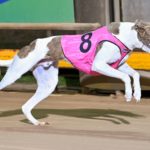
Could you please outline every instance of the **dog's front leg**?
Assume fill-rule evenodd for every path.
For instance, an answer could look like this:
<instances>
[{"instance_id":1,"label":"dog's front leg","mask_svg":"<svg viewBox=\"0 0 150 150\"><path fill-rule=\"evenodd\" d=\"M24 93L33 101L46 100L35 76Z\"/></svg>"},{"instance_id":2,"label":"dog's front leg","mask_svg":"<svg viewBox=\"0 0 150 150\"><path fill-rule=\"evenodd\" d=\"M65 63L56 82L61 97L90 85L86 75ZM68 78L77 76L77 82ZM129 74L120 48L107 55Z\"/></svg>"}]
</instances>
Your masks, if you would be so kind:
<instances>
[{"instance_id":1,"label":"dog's front leg","mask_svg":"<svg viewBox=\"0 0 150 150\"><path fill-rule=\"evenodd\" d=\"M92 70L101 74L111 77L117 78L122 80L125 84L125 97L127 101L131 101L132 97L132 93L131 80L128 74L122 72L111 67L108 63L112 62L111 61L115 62L119 57L120 59L120 52L118 48L119 47L117 47L113 44L106 42L103 45L103 46L100 51L99 51L95 57L95 58L92 65Z\"/></svg>"},{"instance_id":2,"label":"dog's front leg","mask_svg":"<svg viewBox=\"0 0 150 150\"><path fill-rule=\"evenodd\" d=\"M140 74L132 68L126 63L124 64L117 69L125 73L126 73L132 77L133 79L134 90L134 94L133 95L137 102L139 102L141 99L141 93L140 78Z\"/></svg>"},{"instance_id":3,"label":"dog's front leg","mask_svg":"<svg viewBox=\"0 0 150 150\"><path fill-rule=\"evenodd\" d=\"M129 101L127 102L131 101L132 97L132 92L131 81L129 75L126 74L115 69L111 67L106 63L104 62L100 62L100 61L98 62L94 62L92 69L94 71L110 77L112 77L120 79L125 83L125 95L126 101Z\"/></svg>"}]
</instances>

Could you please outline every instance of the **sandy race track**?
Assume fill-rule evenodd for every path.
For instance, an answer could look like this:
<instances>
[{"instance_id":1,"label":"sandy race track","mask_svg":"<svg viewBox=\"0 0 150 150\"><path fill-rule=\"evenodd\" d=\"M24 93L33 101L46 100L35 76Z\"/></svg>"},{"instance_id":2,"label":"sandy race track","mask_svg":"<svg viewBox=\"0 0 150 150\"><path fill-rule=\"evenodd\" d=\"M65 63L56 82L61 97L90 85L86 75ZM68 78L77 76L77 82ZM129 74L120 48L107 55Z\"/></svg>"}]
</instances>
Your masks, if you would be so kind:
<instances>
[{"instance_id":1,"label":"sandy race track","mask_svg":"<svg viewBox=\"0 0 150 150\"><path fill-rule=\"evenodd\" d=\"M150 99L145 99L143 98L141 103L137 103L134 101L130 103L126 103L121 96L115 99L113 97L107 96L79 95L81 94L54 94L41 103L36 108L33 112L35 116L41 120L47 120L50 124L44 127L36 126L29 124L23 115L20 109L22 104L34 93L10 92L2 91L0 94L0 150L150 150Z\"/></svg>"}]
</instances>

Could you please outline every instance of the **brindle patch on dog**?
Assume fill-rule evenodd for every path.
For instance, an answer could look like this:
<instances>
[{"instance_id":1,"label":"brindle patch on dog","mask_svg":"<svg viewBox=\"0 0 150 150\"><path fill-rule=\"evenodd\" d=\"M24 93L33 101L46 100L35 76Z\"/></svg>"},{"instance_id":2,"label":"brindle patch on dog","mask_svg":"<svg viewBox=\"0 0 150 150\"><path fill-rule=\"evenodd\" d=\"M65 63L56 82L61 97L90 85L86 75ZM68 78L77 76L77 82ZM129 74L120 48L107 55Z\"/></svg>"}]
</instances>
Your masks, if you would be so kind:
<instances>
[{"instance_id":1,"label":"brindle patch on dog","mask_svg":"<svg viewBox=\"0 0 150 150\"><path fill-rule=\"evenodd\" d=\"M64 56L61 44L61 37L56 37L52 39L47 45L47 46L49 49L49 50L46 57L53 61L57 61L61 59L64 59Z\"/></svg>"},{"instance_id":2,"label":"brindle patch on dog","mask_svg":"<svg viewBox=\"0 0 150 150\"><path fill-rule=\"evenodd\" d=\"M53 61L53 63L46 67L44 67L45 70L49 69L50 66L58 67L58 61L65 58L64 57L63 51L61 45L61 38L60 36L58 37L54 37L47 45L47 46L49 50L46 56L35 65L32 69L33 71L37 66L41 66L39 65L44 66L40 64L44 62L47 62Z\"/></svg>"},{"instance_id":3,"label":"brindle patch on dog","mask_svg":"<svg viewBox=\"0 0 150 150\"><path fill-rule=\"evenodd\" d=\"M34 40L34 41L29 44L30 45L25 46L22 48L20 50L17 55L18 55L18 57L22 59L23 58L27 57L30 52L34 50L36 44L36 40Z\"/></svg>"},{"instance_id":4,"label":"brindle patch on dog","mask_svg":"<svg viewBox=\"0 0 150 150\"><path fill-rule=\"evenodd\" d=\"M113 22L107 26L109 32L114 33L112 34L118 35L120 31L119 32L120 23L118 22ZM97 45L96 54L100 51L98 50L101 50L102 47L104 42L102 42Z\"/></svg>"},{"instance_id":5,"label":"brindle patch on dog","mask_svg":"<svg viewBox=\"0 0 150 150\"><path fill-rule=\"evenodd\" d=\"M120 34L119 33L119 31L120 23L118 22L113 22L106 27L108 27L108 31L116 35Z\"/></svg>"}]
</instances>

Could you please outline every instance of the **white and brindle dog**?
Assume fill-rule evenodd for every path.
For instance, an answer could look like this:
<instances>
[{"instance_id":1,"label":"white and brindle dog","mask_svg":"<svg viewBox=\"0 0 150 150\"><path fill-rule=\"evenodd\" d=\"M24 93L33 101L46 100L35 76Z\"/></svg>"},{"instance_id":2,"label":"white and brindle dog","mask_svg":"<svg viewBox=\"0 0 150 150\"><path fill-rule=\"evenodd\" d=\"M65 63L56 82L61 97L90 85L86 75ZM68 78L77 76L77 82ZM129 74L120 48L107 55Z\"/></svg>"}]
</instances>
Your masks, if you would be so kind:
<instances>
[{"instance_id":1,"label":"white and brindle dog","mask_svg":"<svg viewBox=\"0 0 150 150\"><path fill-rule=\"evenodd\" d=\"M35 125L45 125L47 122L40 122L35 118L33 116L31 112L34 107L41 101L50 95L54 91L56 86L58 82L58 69L57 64L58 60L62 59L66 59L62 50L61 41L61 36L53 36L55 37L50 37L36 40L29 45L22 48L14 58L11 64L11 61L5 62L0 61L0 65L9 66L7 71L5 75L0 83L0 90L13 83L18 79L25 73L31 69L35 78L36 78L38 87L34 95L22 106L22 110L24 114L31 123ZM111 77L117 78L123 81L125 85L125 97L127 102L131 101L132 97L138 102L141 100L141 94L140 77L139 73L130 67L126 62L127 58L134 49L139 48L146 52L150 53L150 24L141 21L137 21L134 23L125 22L117 23L112 23L107 26L108 29L111 34L125 45L130 51L126 55L119 63L118 68L114 68L109 64L111 64L117 61L121 58L121 55L119 47L112 43L106 40L100 45L98 50L96 50L93 61L91 65L91 71ZM92 45L91 41L86 41L91 38L92 35L88 34L88 39L82 37L85 41L88 47ZM131 81L130 77L134 78L133 79L133 92L132 89ZM81 49L86 51L86 47Z\"/></svg>"}]
</instances>

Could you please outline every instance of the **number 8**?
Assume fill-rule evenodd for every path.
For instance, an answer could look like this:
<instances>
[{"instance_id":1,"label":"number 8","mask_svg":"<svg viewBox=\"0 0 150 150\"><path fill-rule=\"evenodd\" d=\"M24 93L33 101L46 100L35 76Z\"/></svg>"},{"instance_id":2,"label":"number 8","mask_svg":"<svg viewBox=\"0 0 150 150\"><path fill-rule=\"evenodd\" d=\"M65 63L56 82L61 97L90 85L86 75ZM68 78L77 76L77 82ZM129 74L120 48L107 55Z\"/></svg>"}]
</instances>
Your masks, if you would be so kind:
<instances>
[{"instance_id":1,"label":"number 8","mask_svg":"<svg viewBox=\"0 0 150 150\"><path fill-rule=\"evenodd\" d=\"M89 51L91 47L92 44L90 40L92 36L92 33L90 32L83 35L81 38L82 42L80 46L80 50L81 52L85 53ZM84 46L86 42L88 44L86 48L84 48ZM88 37L87 36L88 36ZM87 38L86 38L87 37Z\"/></svg>"}]
</instances>

